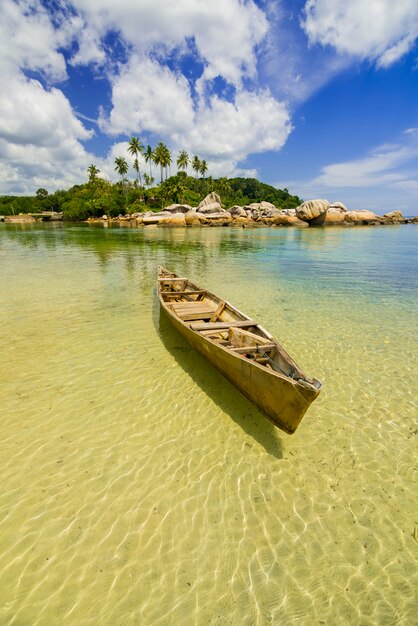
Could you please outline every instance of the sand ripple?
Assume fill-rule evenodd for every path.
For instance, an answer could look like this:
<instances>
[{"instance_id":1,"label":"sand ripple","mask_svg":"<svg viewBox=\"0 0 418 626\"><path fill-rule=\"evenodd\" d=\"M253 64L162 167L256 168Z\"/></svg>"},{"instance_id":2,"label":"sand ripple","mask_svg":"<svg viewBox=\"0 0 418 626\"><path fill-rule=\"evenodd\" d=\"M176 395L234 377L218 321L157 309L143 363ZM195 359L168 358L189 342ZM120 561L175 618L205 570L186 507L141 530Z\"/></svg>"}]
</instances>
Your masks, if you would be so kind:
<instances>
[{"instance_id":1,"label":"sand ripple","mask_svg":"<svg viewBox=\"0 0 418 626\"><path fill-rule=\"evenodd\" d=\"M2 241L1 257L6 269L0 280L5 305L0 312L1 353L0 548L0 623L17 625L84 624L198 625L331 624L413 624L416 579L414 527L416 520L414 483L416 394L412 324L415 312L406 291L400 306L389 285L381 285L381 293L344 282L338 290L323 258L324 250L338 264L346 248L336 240L321 241L316 234L275 231L224 233L214 229L163 234L162 230L102 232L72 229L61 235L34 229L23 244L15 234ZM159 261L198 278L262 321L309 372L326 381L324 391L293 438L278 432L250 403L188 347L159 313L153 289L154 272ZM300 279L295 258L316 262L321 289ZM292 283L285 272L288 257L295 264ZM387 331L396 315L396 332ZM366 256L369 240L358 253ZM224 262L225 274L219 271L219 258Z\"/></svg>"}]
</instances>

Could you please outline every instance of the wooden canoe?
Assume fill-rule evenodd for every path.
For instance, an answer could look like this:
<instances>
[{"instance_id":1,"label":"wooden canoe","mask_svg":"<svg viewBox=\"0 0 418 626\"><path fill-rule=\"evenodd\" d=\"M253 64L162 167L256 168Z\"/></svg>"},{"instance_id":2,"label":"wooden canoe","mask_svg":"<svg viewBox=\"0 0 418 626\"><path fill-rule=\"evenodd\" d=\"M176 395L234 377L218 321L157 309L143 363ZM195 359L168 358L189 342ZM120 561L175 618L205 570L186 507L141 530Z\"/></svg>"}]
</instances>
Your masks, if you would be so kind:
<instances>
[{"instance_id":1,"label":"wooden canoe","mask_svg":"<svg viewBox=\"0 0 418 626\"><path fill-rule=\"evenodd\" d=\"M288 433L293 433L310 405L318 395L322 386L320 381L308 378L274 338L255 321L251 319L229 303L184 278L159 266L157 289L161 307L165 311L176 328L189 342L198 351L264 413L277 426Z\"/></svg>"}]
</instances>

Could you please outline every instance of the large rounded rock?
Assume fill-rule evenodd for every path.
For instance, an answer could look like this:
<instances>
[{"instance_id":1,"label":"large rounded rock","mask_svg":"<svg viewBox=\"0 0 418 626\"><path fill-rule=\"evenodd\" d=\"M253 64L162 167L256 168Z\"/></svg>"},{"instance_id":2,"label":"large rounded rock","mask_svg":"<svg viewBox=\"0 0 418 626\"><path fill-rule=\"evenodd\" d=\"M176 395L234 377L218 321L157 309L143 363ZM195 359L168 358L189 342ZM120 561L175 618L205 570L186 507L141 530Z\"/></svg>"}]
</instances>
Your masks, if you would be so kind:
<instances>
[{"instance_id":1,"label":"large rounded rock","mask_svg":"<svg viewBox=\"0 0 418 626\"><path fill-rule=\"evenodd\" d=\"M150 225L167 223L170 218L174 215L166 211L157 213L145 214L144 215L142 222L145 226Z\"/></svg>"},{"instance_id":2,"label":"large rounded rock","mask_svg":"<svg viewBox=\"0 0 418 626\"><path fill-rule=\"evenodd\" d=\"M331 203L330 208L334 208L339 209L344 212L348 212L348 210L346 206L341 202L340 201L336 201Z\"/></svg>"},{"instance_id":3,"label":"large rounded rock","mask_svg":"<svg viewBox=\"0 0 418 626\"><path fill-rule=\"evenodd\" d=\"M216 203L220 205L221 205L221 200L220 196L216 193L212 192L206 196L200 203L198 206L198 210L199 212L203 207Z\"/></svg>"},{"instance_id":4,"label":"large rounded rock","mask_svg":"<svg viewBox=\"0 0 418 626\"><path fill-rule=\"evenodd\" d=\"M182 213L176 213L173 215L167 220L166 225L172 227L184 227L186 226L185 215Z\"/></svg>"},{"instance_id":5,"label":"large rounded rock","mask_svg":"<svg viewBox=\"0 0 418 626\"><path fill-rule=\"evenodd\" d=\"M167 211L168 211L172 213L184 213L184 214L191 210L191 206L186 204L172 204L162 210Z\"/></svg>"},{"instance_id":6,"label":"large rounded rock","mask_svg":"<svg viewBox=\"0 0 418 626\"><path fill-rule=\"evenodd\" d=\"M247 218L247 214L244 208L240 206L236 205L235 205L229 209L229 212L233 218L243 217Z\"/></svg>"},{"instance_id":7,"label":"large rounded rock","mask_svg":"<svg viewBox=\"0 0 418 626\"><path fill-rule=\"evenodd\" d=\"M202 219L206 221L202 214L200 214L193 210L191 210L185 214L185 221L186 225L190 226L199 225L202 223Z\"/></svg>"},{"instance_id":8,"label":"large rounded rock","mask_svg":"<svg viewBox=\"0 0 418 626\"><path fill-rule=\"evenodd\" d=\"M206 215L207 214L219 213L223 211L224 210L219 203L215 202L210 204L201 207L197 209L198 212Z\"/></svg>"},{"instance_id":9,"label":"large rounded rock","mask_svg":"<svg viewBox=\"0 0 418 626\"><path fill-rule=\"evenodd\" d=\"M384 223L385 220L381 217L368 210L354 210L346 213L345 216L345 222L353 224L364 225L375 224L379 224Z\"/></svg>"},{"instance_id":10,"label":"large rounded rock","mask_svg":"<svg viewBox=\"0 0 418 626\"><path fill-rule=\"evenodd\" d=\"M227 211L223 210L223 211L217 213L205 214L205 218L210 222L218 221L219 220L225 221L229 221L233 220L231 214Z\"/></svg>"},{"instance_id":11,"label":"large rounded rock","mask_svg":"<svg viewBox=\"0 0 418 626\"><path fill-rule=\"evenodd\" d=\"M339 207L331 206L326 212L322 214L318 217L310 221L310 226L340 225L344 224L348 211Z\"/></svg>"},{"instance_id":12,"label":"large rounded rock","mask_svg":"<svg viewBox=\"0 0 418 626\"><path fill-rule=\"evenodd\" d=\"M383 215L384 218L391 223L408 223L409 220L403 216L402 212L400 210L396 210Z\"/></svg>"},{"instance_id":13,"label":"large rounded rock","mask_svg":"<svg viewBox=\"0 0 418 626\"><path fill-rule=\"evenodd\" d=\"M292 210L284 210L270 218L272 223L278 226L291 226L308 227L309 225L307 222L299 219L296 214L293 214Z\"/></svg>"},{"instance_id":14,"label":"large rounded rock","mask_svg":"<svg viewBox=\"0 0 418 626\"><path fill-rule=\"evenodd\" d=\"M411 219L411 223L416 224L418 224L418 216L416 216Z\"/></svg>"},{"instance_id":15,"label":"large rounded rock","mask_svg":"<svg viewBox=\"0 0 418 626\"><path fill-rule=\"evenodd\" d=\"M327 211L330 205L327 200L319 199L313 199L315 200L310 200L303 203L296 209L296 214L299 219L303 221L309 222L314 219L318 217Z\"/></svg>"}]
</instances>

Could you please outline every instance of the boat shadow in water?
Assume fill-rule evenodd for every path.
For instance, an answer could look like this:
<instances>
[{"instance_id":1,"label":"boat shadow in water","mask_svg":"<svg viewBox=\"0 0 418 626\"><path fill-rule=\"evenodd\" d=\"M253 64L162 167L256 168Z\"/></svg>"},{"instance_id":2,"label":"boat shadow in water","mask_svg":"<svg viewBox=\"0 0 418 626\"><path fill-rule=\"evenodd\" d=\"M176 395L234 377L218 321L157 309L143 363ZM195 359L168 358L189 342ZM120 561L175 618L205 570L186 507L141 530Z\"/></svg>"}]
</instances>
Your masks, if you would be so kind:
<instances>
[{"instance_id":1,"label":"boat shadow in water","mask_svg":"<svg viewBox=\"0 0 418 626\"><path fill-rule=\"evenodd\" d=\"M161 310L157 299L158 315L154 317L158 332L165 347L179 364L202 390L206 394L250 436L263 446L266 452L279 459L284 458L279 433L276 427L233 385L208 362L205 358L195 351L173 326L165 313Z\"/></svg>"}]
</instances>

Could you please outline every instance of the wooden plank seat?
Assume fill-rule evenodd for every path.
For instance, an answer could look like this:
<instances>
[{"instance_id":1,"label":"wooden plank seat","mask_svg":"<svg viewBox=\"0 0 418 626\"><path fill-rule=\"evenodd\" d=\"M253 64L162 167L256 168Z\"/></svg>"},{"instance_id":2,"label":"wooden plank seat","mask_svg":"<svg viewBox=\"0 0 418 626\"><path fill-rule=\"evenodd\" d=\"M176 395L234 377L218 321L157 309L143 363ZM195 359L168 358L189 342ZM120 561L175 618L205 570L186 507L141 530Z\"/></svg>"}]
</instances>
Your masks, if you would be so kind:
<instances>
[{"instance_id":1,"label":"wooden plank seat","mask_svg":"<svg viewBox=\"0 0 418 626\"><path fill-rule=\"evenodd\" d=\"M211 330L216 330L227 329L231 327L238 327L242 328L255 326L259 325L253 320L244 320L238 321L205 323L201 324L197 323L190 325L191 329L196 331Z\"/></svg>"},{"instance_id":2,"label":"wooden plank seat","mask_svg":"<svg viewBox=\"0 0 418 626\"><path fill-rule=\"evenodd\" d=\"M240 354L251 353L260 353L260 356L266 352L272 351L277 346L274 344L264 344L266 345L255 346L231 347L230 349L236 353Z\"/></svg>"},{"instance_id":3,"label":"wooden plank seat","mask_svg":"<svg viewBox=\"0 0 418 626\"><path fill-rule=\"evenodd\" d=\"M207 302L193 301L181 301L179 302L173 302L171 306L176 315L185 321L202 320L210 320L217 307L212 304Z\"/></svg>"},{"instance_id":4,"label":"wooden plank seat","mask_svg":"<svg viewBox=\"0 0 418 626\"><path fill-rule=\"evenodd\" d=\"M204 294L207 292L203 290L191 290L189 291L173 291L165 292L163 291L161 292L163 296L172 297L179 297L193 295L199 296Z\"/></svg>"}]
</instances>

